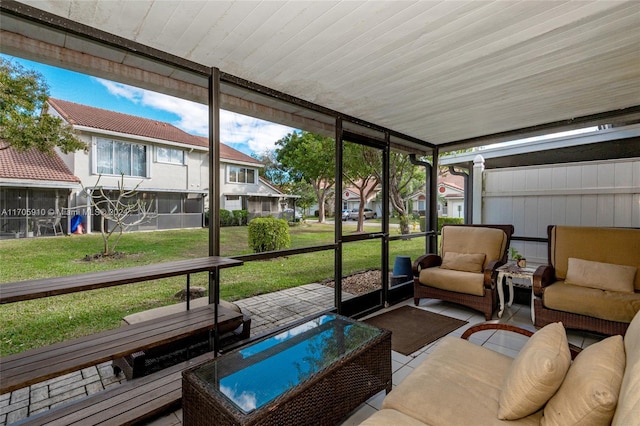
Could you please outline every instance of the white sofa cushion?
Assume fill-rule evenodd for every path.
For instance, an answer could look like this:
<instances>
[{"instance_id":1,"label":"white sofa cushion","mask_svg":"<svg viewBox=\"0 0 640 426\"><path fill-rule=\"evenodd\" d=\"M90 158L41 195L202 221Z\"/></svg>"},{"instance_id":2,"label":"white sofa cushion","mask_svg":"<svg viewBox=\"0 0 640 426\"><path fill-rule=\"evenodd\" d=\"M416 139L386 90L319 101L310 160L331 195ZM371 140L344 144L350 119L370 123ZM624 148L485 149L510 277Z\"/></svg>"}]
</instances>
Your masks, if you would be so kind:
<instances>
[{"instance_id":1,"label":"white sofa cushion","mask_svg":"<svg viewBox=\"0 0 640 426\"><path fill-rule=\"evenodd\" d=\"M634 283L636 271L636 267L631 266L607 263L574 258L569 258L567 274L565 282L570 284L604 290L634 293Z\"/></svg>"},{"instance_id":2,"label":"white sofa cushion","mask_svg":"<svg viewBox=\"0 0 640 426\"><path fill-rule=\"evenodd\" d=\"M550 399L545 407L541 426L558 426L609 425L614 415L625 367L625 354L622 336L615 335L594 344L584 349L575 359L557 393Z\"/></svg>"},{"instance_id":3,"label":"white sofa cushion","mask_svg":"<svg viewBox=\"0 0 640 426\"><path fill-rule=\"evenodd\" d=\"M500 394L498 418L504 420L513 420L527 416L541 409L559 388L570 366L571 358L565 329L560 322L549 324L538 331L528 340L515 359L505 380L503 388Z\"/></svg>"},{"instance_id":4,"label":"white sofa cushion","mask_svg":"<svg viewBox=\"0 0 640 426\"><path fill-rule=\"evenodd\" d=\"M493 351L460 338L448 336L442 339L432 353L383 400L382 408L397 410L427 425L499 425L504 423L497 418L498 400L504 379L514 358ZM542 410L513 423L519 425L539 425Z\"/></svg>"}]
</instances>

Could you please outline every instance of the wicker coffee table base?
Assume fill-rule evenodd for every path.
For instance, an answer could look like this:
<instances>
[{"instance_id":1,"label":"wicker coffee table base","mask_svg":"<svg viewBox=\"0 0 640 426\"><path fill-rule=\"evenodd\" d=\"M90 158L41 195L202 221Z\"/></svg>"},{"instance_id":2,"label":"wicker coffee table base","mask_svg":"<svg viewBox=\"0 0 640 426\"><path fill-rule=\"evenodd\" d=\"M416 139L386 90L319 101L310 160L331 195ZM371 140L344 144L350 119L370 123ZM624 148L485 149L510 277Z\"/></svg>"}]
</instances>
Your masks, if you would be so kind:
<instances>
[{"instance_id":1,"label":"wicker coffee table base","mask_svg":"<svg viewBox=\"0 0 640 426\"><path fill-rule=\"evenodd\" d=\"M391 392L391 333L385 331L380 337L359 348L346 358L330 366L314 376L283 394L265 406L246 414L239 410L218 392L214 391L188 371L183 374L183 422L184 426L203 425L335 425L370 397L383 390Z\"/></svg>"}]
</instances>

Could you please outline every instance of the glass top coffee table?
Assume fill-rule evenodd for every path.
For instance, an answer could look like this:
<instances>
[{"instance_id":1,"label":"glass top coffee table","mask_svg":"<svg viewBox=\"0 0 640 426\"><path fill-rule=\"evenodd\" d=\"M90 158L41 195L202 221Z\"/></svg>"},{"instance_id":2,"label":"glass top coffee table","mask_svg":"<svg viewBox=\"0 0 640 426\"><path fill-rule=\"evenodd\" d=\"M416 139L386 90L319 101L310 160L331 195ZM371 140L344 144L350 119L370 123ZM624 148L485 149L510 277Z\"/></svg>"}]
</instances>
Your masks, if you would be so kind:
<instances>
[{"instance_id":1,"label":"glass top coffee table","mask_svg":"<svg viewBox=\"0 0 640 426\"><path fill-rule=\"evenodd\" d=\"M358 321L333 314L325 314L317 317L185 371L183 375L183 423L187 425L214 424L218 425L283 424L335 424L369 398L382 390L391 391L391 333Z\"/></svg>"}]
</instances>

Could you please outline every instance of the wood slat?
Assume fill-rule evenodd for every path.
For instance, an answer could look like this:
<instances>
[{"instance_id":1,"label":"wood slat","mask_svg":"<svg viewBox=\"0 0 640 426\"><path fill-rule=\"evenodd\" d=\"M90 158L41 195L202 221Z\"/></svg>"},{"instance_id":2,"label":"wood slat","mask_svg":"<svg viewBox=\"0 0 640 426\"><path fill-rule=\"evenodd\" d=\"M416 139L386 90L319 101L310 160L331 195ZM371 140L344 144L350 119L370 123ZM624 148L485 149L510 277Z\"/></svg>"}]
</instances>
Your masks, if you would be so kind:
<instances>
[{"instance_id":1,"label":"wood slat","mask_svg":"<svg viewBox=\"0 0 640 426\"><path fill-rule=\"evenodd\" d=\"M214 271L218 269L242 265L243 262L234 259L211 256L203 258L184 260L106 271L67 276L0 284L0 304L11 303L24 300L28 300L96 289L157 279L208 271Z\"/></svg>"},{"instance_id":2,"label":"wood slat","mask_svg":"<svg viewBox=\"0 0 640 426\"><path fill-rule=\"evenodd\" d=\"M166 316L162 318L125 326L53 345L34 349L21 353L2 358L0 362L0 394L8 392L48 379L97 364L125 356L140 350L158 346L214 329L214 305L209 305L199 308ZM218 323L221 325L241 317L242 314L219 307Z\"/></svg>"},{"instance_id":3,"label":"wood slat","mask_svg":"<svg viewBox=\"0 0 640 426\"><path fill-rule=\"evenodd\" d=\"M214 358L214 353L208 353L144 377L133 380L110 388L87 397L25 419L15 425L48 425L52 426L83 425L92 425L96 424L113 425L132 424L151 417L180 404L182 393L182 370Z\"/></svg>"}]
</instances>

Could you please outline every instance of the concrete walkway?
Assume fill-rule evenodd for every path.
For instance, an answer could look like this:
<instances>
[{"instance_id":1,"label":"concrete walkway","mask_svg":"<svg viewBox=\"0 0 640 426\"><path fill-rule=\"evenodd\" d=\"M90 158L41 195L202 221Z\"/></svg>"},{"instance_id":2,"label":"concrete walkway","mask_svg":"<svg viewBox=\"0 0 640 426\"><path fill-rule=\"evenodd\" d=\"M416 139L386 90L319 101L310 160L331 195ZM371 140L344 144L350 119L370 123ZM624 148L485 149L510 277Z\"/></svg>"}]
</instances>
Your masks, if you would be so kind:
<instances>
[{"instance_id":1,"label":"concrete walkway","mask_svg":"<svg viewBox=\"0 0 640 426\"><path fill-rule=\"evenodd\" d=\"M24 418L97 392L125 381L124 375L114 376L111 366L111 361L33 385L7 394L0 395L0 426L8 425ZM252 319L251 336L256 336L283 325L308 316L334 306L334 289L318 284L310 284L236 301L244 313L248 314Z\"/></svg>"}]
</instances>

